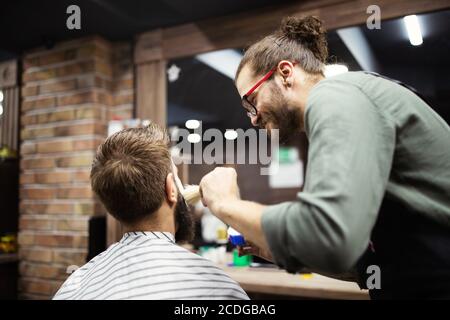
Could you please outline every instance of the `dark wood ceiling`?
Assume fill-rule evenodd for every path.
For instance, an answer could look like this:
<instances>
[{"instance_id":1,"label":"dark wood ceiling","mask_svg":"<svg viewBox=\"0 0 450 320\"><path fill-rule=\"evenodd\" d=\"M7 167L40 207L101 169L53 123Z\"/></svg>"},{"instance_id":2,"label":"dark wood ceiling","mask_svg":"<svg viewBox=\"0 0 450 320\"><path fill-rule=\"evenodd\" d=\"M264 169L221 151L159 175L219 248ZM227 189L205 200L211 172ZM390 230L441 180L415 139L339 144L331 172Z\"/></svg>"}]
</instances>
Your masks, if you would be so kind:
<instances>
[{"instance_id":1,"label":"dark wood ceiling","mask_svg":"<svg viewBox=\"0 0 450 320\"><path fill-rule=\"evenodd\" d=\"M44 45L50 46L57 41L93 34L98 34L110 40L131 40L136 33L163 27L167 27L235 13L259 8L287 3L291 0L173 0L33 0L7 0L0 2L0 60L4 59L19 53L26 49ZM77 4L81 10L81 30L67 30L66 25L66 20L69 15L66 12L67 6Z\"/></svg>"}]
</instances>

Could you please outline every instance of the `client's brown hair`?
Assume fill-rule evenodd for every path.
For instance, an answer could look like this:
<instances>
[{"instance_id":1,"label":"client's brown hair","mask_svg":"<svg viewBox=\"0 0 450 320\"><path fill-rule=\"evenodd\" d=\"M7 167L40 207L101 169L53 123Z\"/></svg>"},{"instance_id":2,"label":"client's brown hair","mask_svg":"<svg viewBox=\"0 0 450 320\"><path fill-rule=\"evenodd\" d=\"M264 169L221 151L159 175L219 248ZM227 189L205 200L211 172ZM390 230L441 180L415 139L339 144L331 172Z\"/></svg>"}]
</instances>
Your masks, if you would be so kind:
<instances>
[{"instance_id":1,"label":"client's brown hair","mask_svg":"<svg viewBox=\"0 0 450 320\"><path fill-rule=\"evenodd\" d=\"M152 122L149 126L141 128L131 128L120 131L107 138L105 142L99 146L93 163L90 177L93 190L98 196L110 214L122 222L129 223L136 222L158 210L166 197L165 191L166 177L171 171L171 159L169 149L169 138L166 130Z\"/></svg>"}]
</instances>

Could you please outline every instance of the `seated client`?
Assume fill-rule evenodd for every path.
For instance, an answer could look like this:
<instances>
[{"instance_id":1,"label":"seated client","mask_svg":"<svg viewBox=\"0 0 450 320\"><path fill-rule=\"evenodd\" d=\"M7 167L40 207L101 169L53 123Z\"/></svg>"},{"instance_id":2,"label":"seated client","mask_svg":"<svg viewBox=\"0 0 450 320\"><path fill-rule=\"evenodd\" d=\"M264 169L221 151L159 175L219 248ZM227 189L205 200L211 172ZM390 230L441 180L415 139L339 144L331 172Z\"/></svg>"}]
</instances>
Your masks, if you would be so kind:
<instances>
[{"instance_id":1,"label":"seated client","mask_svg":"<svg viewBox=\"0 0 450 320\"><path fill-rule=\"evenodd\" d=\"M209 261L175 244L192 239L194 227L193 216L186 207L174 181L177 174L176 168L172 162L169 150L169 139L166 131L152 122L148 127L123 130L109 137L98 149L91 169L91 186L109 213L121 223L124 234L120 241L111 245L108 249L71 274L56 294L53 299L249 299L237 283Z\"/></svg>"}]
</instances>

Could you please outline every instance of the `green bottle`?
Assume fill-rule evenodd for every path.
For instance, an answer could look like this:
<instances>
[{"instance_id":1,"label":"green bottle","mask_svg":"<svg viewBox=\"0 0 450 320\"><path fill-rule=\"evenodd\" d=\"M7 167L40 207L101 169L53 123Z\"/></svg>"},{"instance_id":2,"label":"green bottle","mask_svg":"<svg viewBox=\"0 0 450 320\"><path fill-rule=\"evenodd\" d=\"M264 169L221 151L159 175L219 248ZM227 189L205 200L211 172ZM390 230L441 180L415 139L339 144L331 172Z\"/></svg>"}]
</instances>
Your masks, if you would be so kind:
<instances>
[{"instance_id":1,"label":"green bottle","mask_svg":"<svg viewBox=\"0 0 450 320\"><path fill-rule=\"evenodd\" d=\"M249 266L252 262L252 256L250 255L246 255L239 257L238 249L233 249L233 265L236 266Z\"/></svg>"}]
</instances>

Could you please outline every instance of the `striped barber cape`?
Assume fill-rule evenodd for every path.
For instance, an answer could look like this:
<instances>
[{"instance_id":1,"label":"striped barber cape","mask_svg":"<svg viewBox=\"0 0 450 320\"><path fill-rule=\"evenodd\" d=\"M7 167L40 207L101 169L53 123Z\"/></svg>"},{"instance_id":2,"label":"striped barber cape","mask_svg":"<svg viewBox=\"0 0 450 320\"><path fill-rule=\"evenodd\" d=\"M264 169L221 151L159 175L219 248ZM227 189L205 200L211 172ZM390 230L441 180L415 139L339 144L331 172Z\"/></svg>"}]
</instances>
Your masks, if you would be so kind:
<instances>
[{"instance_id":1,"label":"striped barber cape","mask_svg":"<svg viewBox=\"0 0 450 320\"><path fill-rule=\"evenodd\" d=\"M168 232L139 232L127 232L120 241L112 245L105 251L95 257L82 267L72 273L55 295L53 299L57 300L132 299L249 299L247 295L238 284L210 261L189 251L177 245L173 235Z\"/></svg>"}]
</instances>

